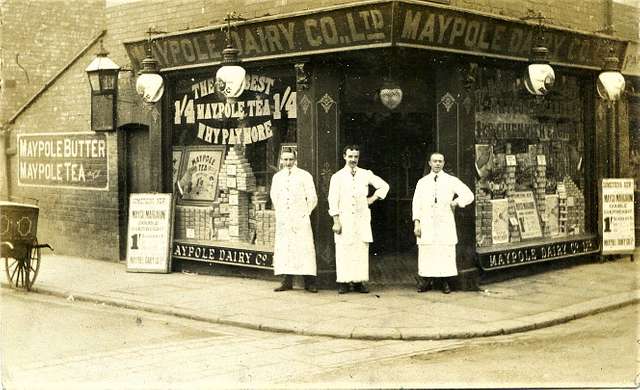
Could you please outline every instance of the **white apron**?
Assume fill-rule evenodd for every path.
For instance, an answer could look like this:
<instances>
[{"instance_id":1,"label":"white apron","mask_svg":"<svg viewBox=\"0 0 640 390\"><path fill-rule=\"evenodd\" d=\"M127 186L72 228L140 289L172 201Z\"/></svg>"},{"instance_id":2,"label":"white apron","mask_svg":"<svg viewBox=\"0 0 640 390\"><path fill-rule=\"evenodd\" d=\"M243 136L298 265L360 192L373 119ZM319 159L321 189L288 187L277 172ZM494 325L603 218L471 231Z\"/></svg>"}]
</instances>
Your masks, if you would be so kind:
<instances>
[{"instance_id":1,"label":"white apron","mask_svg":"<svg viewBox=\"0 0 640 390\"><path fill-rule=\"evenodd\" d=\"M369 186L373 186L376 190L374 194L383 200L390 189L388 184L369 170L357 168L353 176L349 168L345 167L334 174L331 178L328 200L329 204L329 215L339 217L342 228L341 234L333 234L336 247L336 281L340 283L369 281L369 243L373 241L370 222L371 214L367 200Z\"/></svg>"},{"instance_id":2,"label":"white apron","mask_svg":"<svg viewBox=\"0 0 640 390\"><path fill-rule=\"evenodd\" d=\"M309 215L318 202L311 174L294 166L290 174L286 168L275 174L273 178L270 194L276 213L276 227L274 249L274 275L286 274L295 275L317 275L316 258L312 230Z\"/></svg>"},{"instance_id":3,"label":"white apron","mask_svg":"<svg viewBox=\"0 0 640 390\"><path fill-rule=\"evenodd\" d=\"M421 228L421 237L417 238L417 243L419 248L418 261L418 275L425 277L447 277L457 275L456 258L456 245L458 241L455 222L454 213L450 205L454 198L459 207L464 207L472 202L474 197L470 189L459 179L443 172L438 173L438 179L434 180L435 174L433 172L420 179L417 184L412 203L413 220L419 220Z\"/></svg>"}]
</instances>

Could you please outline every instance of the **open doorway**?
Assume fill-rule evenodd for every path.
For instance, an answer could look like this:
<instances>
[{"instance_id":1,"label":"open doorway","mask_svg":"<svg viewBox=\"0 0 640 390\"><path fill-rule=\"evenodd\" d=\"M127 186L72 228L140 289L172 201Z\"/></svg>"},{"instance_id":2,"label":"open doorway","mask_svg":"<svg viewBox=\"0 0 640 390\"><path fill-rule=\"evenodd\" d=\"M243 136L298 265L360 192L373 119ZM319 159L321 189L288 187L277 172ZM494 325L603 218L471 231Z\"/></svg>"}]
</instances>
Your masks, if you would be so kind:
<instances>
[{"instance_id":1,"label":"open doorway","mask_svg":"<svg viewBox=\"0 0 640 390\"><path fill-rule=\"evenodd\" d=\"M426 112L397 112L343 113L342 118L342 126L344 137L344 144L359 144L361 148L360 166L371 170L386 181L390 186L390 190L385 200L374 203L372 207L372 228L374 241L370 246L370 265L372 282L387 284L405 283L412 280L417 271L417 254L416 241L413 233L412 210L412 199L417 181L424 175L425 163L434 146L434 137L432 127L432 114Z\"/></svg>"},{"instance_id":2,"label":"open doorway","mask_svg":"<svg viewBox=\"0 0 640 390\"><path fill-rule=\"evenodd\" d=\"M120 225L120 258L125 259L126 255L128 211L129 195L133 193L142 193L149 192L151 188L151 182L149 164L150 153L149 146L149 131L148 126L136 124L123 126L119 128L119 168L120 207L119 215Z\"/></svg>"}]
</instances>

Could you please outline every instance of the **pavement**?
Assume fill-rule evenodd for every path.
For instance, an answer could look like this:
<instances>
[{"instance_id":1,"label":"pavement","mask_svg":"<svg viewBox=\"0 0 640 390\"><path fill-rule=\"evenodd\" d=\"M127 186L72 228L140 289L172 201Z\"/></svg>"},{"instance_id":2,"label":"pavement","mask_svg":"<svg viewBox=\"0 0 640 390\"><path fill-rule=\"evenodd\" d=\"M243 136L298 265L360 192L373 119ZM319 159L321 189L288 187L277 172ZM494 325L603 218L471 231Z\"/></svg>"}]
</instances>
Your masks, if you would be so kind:
<instances>
[{"instance_id":1,"label":"pavement","mask_svg":"<svg viewBox=\"0 0 640 390\"><path fill-rule=\"evenodd\" d=\"M235 277L203 275L191 273L152 274L126 272L126 264L66 256L43 254L40 270L31 293L47 294L75 301L102 303L131 309L259 330L341 338L380 340L387 339L422 340L461 339L517 333L564 323L575 319L637 303L640 299L639 273L640 261L630 261L630 256L623 256L615 260L570 266L534 275L483 285L480 291L454 291L450 294L433 291L418 294L413 287L374 287L369 294L352 293L339 295L335 290L321 290L315 295L298 288L284 292L273 292L278 282ZM5 278L0 292L9 287ZM640 260L640 249L636 249L635 258Z\"/></svg>"}]
</instances>

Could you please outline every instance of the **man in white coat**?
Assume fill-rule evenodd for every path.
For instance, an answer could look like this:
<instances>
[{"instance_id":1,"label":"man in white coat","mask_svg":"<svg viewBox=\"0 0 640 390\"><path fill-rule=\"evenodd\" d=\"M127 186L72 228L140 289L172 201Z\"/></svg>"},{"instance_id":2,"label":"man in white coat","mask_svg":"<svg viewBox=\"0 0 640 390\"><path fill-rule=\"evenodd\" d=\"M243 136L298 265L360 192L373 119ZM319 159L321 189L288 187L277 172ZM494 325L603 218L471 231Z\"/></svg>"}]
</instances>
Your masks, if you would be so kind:
<instances>
[{"instance_id":1,"label":"man in white coat","mask_svg":"<svg viewBox=\"0 0 640 390\"><path fill-rule=\"evenodd\" d=\"M447 279L458 274L456 264L456 245L458 241L454 216L454 210L458 207L462 208L473 202L474 196L470 189L459 179L442 171L445 157L440 153L432 153L429 159L430 173L419 180L413 198L412 209L414 224L414 231L419 249L418 262L418 273L419 277L418 292L428 291L432 283L432 278L440 278L442 291L447 294L451 291Z\"/></svg>"},{"instance_id":2,"label":"man in white coat","mask_svg":"<svg viewBox=\"0 0 640 390\"><path fill-rule=\"evenodd\" d=\"M369 170L358 168L359 147L355 145L347 145L343 151L343 156L346 166L331 176L328 198L329 206L329 213L333 218L333 230L336 249L336 279L338 286L338 293L342 294L349 291L349 285L353 283L354 289L362 293L368 293L368 288L365 283L369 278L369 243L373 241L371 226L371 213L369 206L377 200L385 198L389 190L389 185L382 179ZM376 189L372 196L368 197L369 185Z\"/></svg>"},{"instance_id":3,"label":"man in white coat","mask_svg":"<svg viewBox=\"0 0 640 390\"><path fill-rule=\"evenodd\" d=\"M317 293L316 278L317 272L315 251L312 230L310 222L310 215L317 204L317 197L312 176L306 171L299 168L295 165L296 157L292 150L284 150L281 156L284 167L273 176L270 192L270 196L275 210L276 222L276 228L274 248L274 275L283 275L282 284L273 291L284 291L293 289L293 275L302 275L304 279L304 289L310 292Z\"/></svg>"}]
</instances>

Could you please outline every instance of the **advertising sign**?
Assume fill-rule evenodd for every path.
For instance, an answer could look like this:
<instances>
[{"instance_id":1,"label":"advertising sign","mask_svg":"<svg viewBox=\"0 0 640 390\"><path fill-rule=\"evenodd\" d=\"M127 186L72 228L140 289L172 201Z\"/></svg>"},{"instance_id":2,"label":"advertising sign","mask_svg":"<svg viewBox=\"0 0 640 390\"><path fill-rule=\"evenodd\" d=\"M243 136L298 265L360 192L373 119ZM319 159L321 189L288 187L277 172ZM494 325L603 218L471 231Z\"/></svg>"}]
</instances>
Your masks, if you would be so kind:
<instances>
[{"instance_id":1,"label":"advertising sign","mask_svg":"<svg viewBox=\"0 0 640 390\"><path fill-rule=\"evenodd\" d=\"M213 201L217 198L218 178L224 157L225 148L221 146L210 146L208 147L187 147L184 153L186 154L184 170L193 172L189 181L183 191L184 191L182 200L207 201Z\"/></svg>"},{"instance_id":2,"label":"advertising sign","mask_svg":"<svg viewBox=\"0 0 640 390\"><path fill-rule=\"evenodd\" d=\"M492 226L491 224L492 240L492 244L501 244L509 242L509 224L508 199L494 199L490 200L492 207Z\"/></svg>"},{"instance_id":3,"label":"advertising sign","mask_svg":"<svg viewBox=\"0 0 640 390\"><path fill-rule=\"evenodd\" d=\"M599 248L597 239L594 234L593 238L584 236L569 240L563 239L559 239L532 246L521 247L516 247L495 251L478 251L478 258L480 266L483 270L492 270L517 266L578 256L598 252Z\"/></svg>"},{"instance_id":4,"label":"advertising sign","mask_svg":"<svg viewBox=\"0 0 640 390\"><path fill-rule=\"evenodd\" d=\"M517 219L519 224L520 234L522 239L529 239L542 237L542 232L539 218L534 198L533 192L529 191L522 191L520 192L513 192L512 197L515 202Z\"/></svg>"},{"instance_id":5,"label":"advertising sign","mask_svg":"<svg viewBox=\"0 0 640 390\"><path fill-rule=\"evenodd\" d=\"M149 272L166 273L170 272L170 251L172 216L172 194L144 193L130 194L127 239L127 252L126 256L128 272Z\"/></svg>"},{"instance_id":6,"label":"advertising sign","mask_svg":"<svg viewBox=\"0 0 640 390\"><path fill-rule=\"evenodd\" d=\"M427 2L393 1L378 1L320 9L308 14L292 14L278 18L268 17L236 24L230 32L233 46L239 50L239 56L243 59L262 59L286 56L304 56L316 53L323 53L375 47L402 46L482 55L491 57L527 60L537 31L536 24L503 19L477 13L431 5ZM221 25L177 34L168 34L155 38L151 45L153 57L158 60L162 69L189 67L221 62L221 50L226 46L225 35ZM544 42L548 49L551 62L584 67L601 68L601 61L612 48L618 59L623 59L627 45L625 41L608 39L594 35L549 28L544 31ZM145 56L145 40L124 43L136 72Z\"/></svg>"},{"instance_id":7,"label":"advertising sign","mask_svg":"<svg viewBox=\"0 0 640 390\"><path fill-rule=\"evenodd\" d=\"M634 216L634 179L602 179L600 193L600 231L602 238L602 254L632 253L635 247Z\"/></svg>"},{"instance_id":8,"label":"advertising sign","mask_svg":"<svg viewBox=\"0 0 640 390\"><path fill-rule=\"evenodd\" d=\"M106 133L45 133L17 134L18 158L18 182L19 186L54 187L87 190L108 190L109 183L107 141Z\"/></svg>"},{"instance_id":9,"label":"advertising sign","mask_svg":"<svg viewBox=\"0 0 640 390\"><path fill-rule=\"evenodd\" d=\"M213 263L241 266L254 268L269 269L273 268L273 253L246 248L247 249L207 245L207 244L180 242L175 241L173 245L173 257L183 259Z\"/></svg>"}]
</instances>

